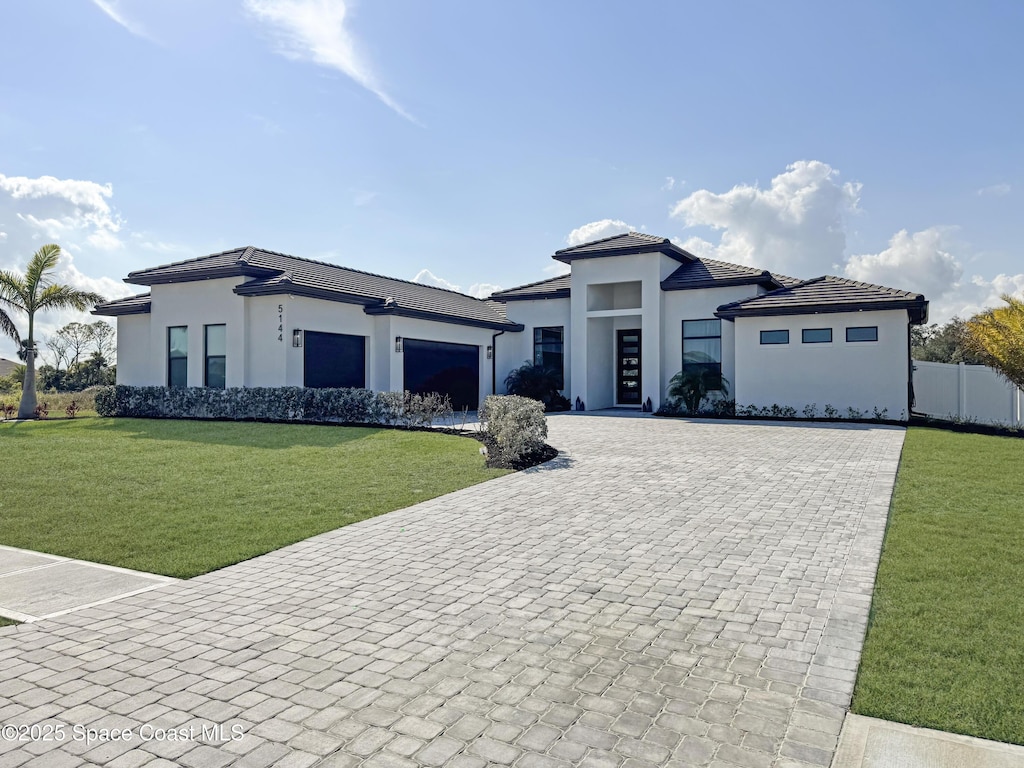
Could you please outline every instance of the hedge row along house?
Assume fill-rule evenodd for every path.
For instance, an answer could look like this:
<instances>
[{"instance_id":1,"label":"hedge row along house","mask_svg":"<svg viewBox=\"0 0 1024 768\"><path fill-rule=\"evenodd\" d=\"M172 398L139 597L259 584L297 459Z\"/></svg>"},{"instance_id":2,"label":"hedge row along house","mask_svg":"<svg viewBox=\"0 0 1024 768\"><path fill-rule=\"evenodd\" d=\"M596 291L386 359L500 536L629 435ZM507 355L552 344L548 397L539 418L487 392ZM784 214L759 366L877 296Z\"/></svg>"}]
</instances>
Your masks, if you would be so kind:
<instances>
[{"instance_id":1,"label":"hedge row along house","mask_svg":"<svg viewBox=\"0 0 1024 768\"><path fill-rule=\"evenodd\" d=\"M475 409L486 394L503 392L506 374L528 360L561 372L564 396L588 409L660 407L671 377L679 371L704 369L727 378L737 404L834 407L907 419L912 403L909 326L927 322L928 304L923 295L827 275L803 281L768 271L694 256L665 238L632 232L556 251L552 258L569 265L569 274L475 298L448 290L249 247L132 272L125 282L150 287L149 292L97 306L93 313L118 318L118 384L229 387L262 386L349 387L447 393L455 407Z\"/></svg>"}]
</instances>

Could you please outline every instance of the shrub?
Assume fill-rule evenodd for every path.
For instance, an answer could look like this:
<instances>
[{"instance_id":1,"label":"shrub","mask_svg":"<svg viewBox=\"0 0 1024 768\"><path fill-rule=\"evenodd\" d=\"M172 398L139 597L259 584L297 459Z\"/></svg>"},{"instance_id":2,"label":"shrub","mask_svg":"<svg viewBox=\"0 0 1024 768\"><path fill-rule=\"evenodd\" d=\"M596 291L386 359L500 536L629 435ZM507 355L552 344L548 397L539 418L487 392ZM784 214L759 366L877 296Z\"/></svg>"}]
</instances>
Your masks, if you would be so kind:
<instances>
[{"instance_id":1,"label":"shrub","mask_svg":"<svg viewBox=\"0 0 1024 768\"><path fill-rule=\"evenodd\" d=\"M507 461L514 462L542 449L547 435L547 426L542 403L535 399L512 395L501 396L491 395L486 398L480 411L480 419L487 434Z\"/></svg>"},{"instance_id":2,"label":"shrub","mask_svg":"<svg viewBox=\"0 0 1024 768\"><path fill-rule=\"evenodd\" d=\"M399 425L408 427L431 426L439 420L454 425L454 415L448 396L434 393L420 395L407 392L378 392L356 388L332 388L318 389L293 387L263 388L259 387L218 389L196 388L137 387L118 385L97 389L94 396L96 412L101 416L157 418L176 418L332 422Z\"/></svg>"},{"instance_id":3,"label":"shrub","mask_svg":"<svg viewBox=\"0 0 1024 768\"><path fill-rule=\"evenodd\" d=\"M680 371L674 375L669 382L667 393L670 398L681 401L687 413L695 415L699 412L701 404L709 393L713 391L721 391L724 396L729 396L729 381L720 374L703 368L698 370Z\"/></svg>"},{"instance_id":4,"label":"shrub","mask_svg":"<svg viewBox=\"0 0 1024 768\"><path fill-rule=\"evenodd\" d=\"M4 419L12 419L17 411L19 406L15 403L10 403L2 402L0 405L0 411L2 411Z\"/></svg>"},{"instance_id":5,"label":"shrub","mask_svg":"<svg viewBox=\"0 0 1024 768\"><path fill-rule=\"evenodd\" d=\"M74 399L66 406L65 411L67 418L74 419L80 409L78 404Z\"/></svg>"},{"instance_id":6,"label":"shrub","mask_svg":"<svg viewBox=\"0 0 1024 768\"><path fill-rule=\"evenodd\" d=\"M560 394L561 375L553 369L525 361L520 367L511 371L505 379L505 383L508 394L525 397L537 400L543 403L546 411L562 411L569 410L571 404L569 400Z\"/></svg>"},{"instance_id":7,"label":"shrub","mask_svg":"<svg viewBox=\"0 0 1024 768\"><path fill-rule=\"evenodd\" d=\"M44 401L38 403L34 411L35 418L40 419L44 419L48 417L49 411L49 403Z\"/></svg>"}]
</instances>

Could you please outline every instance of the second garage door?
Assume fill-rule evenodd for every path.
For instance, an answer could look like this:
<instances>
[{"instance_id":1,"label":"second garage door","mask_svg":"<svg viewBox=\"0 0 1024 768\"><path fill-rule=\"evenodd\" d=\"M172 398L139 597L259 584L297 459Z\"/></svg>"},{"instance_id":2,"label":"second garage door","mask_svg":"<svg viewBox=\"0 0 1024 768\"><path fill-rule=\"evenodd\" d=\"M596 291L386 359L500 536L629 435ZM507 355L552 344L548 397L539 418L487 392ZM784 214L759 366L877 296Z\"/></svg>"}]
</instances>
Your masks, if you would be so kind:
<instances>
[{"instance_id":1,"label":"second garage door","mask_svg":"<svg viewBox=\"0 0 1024 768\"><path fill-rule=\"evenodd\" d=\"M448 395L454 409L470 408L475 411L479 404L479 346L465 345L413 339L403 340L404 358L404 385L406 390L419 394L436 393Z\"/></svg>"}]
</instances>

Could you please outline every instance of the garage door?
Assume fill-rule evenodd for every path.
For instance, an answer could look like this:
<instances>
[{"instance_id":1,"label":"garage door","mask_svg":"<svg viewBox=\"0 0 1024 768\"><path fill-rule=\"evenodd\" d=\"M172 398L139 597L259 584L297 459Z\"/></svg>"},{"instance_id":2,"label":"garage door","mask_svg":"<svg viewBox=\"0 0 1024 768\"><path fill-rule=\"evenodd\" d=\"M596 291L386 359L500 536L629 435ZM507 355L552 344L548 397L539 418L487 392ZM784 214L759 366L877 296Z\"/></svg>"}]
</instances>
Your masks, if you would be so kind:
<instances>
[{"instance_id":1,"label":"garage door","mask_svg":"<svg viewBox=\"0 0 1024 768\"><path fill-rule=\"evenodd\" d=\"M434 392L449 395L453 408L460 409L467 407L475 411L479 404L479 347L474 345L464 345L412 339L404 339L403 344L405 389L413 393L424 394Z\"/></svg>"},{"instance_id":2,"label":"garage door","mask_svg":"<svg viewBox=\"0 0 1024 768\"><path fill-rule=\"evenodd\" d=\"M352 335L307 331L304 334L304 386L316 388L337 387L352 387L361 388L365 386L365 337Z\"/></svg>"}]
</instances>

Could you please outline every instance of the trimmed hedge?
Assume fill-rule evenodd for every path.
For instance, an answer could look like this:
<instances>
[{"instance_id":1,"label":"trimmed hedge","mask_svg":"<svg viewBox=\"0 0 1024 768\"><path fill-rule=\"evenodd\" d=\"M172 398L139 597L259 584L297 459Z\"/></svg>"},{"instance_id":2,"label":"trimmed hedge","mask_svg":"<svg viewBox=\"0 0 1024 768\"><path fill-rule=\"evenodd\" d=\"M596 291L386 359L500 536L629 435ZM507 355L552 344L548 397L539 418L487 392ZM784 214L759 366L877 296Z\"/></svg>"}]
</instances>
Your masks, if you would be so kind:
<instances>
[{"instance_id":1,"label":"trimmed hedge","mask_svg":"<svg viewBox=\"0 0 1024 768\"><path fill-rule=\"evenodd\" d=\"M436 421L454 423L455 416L448 397L435 394L420 395L407 392L377 392L358 388L240 387L223 389L197 388L138 387L118 385L101 388L95 395L96 409L99 416L121 417L326 422L415 426L430 426Z\"/></svg>"}]
</instances>

